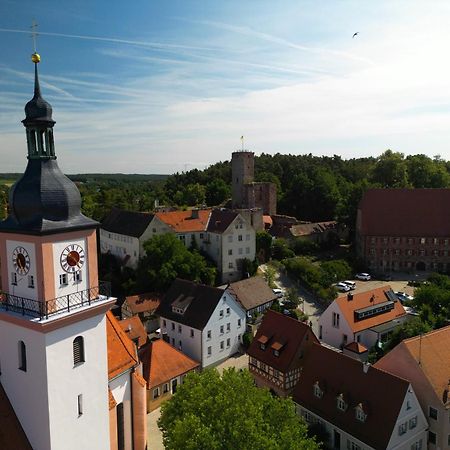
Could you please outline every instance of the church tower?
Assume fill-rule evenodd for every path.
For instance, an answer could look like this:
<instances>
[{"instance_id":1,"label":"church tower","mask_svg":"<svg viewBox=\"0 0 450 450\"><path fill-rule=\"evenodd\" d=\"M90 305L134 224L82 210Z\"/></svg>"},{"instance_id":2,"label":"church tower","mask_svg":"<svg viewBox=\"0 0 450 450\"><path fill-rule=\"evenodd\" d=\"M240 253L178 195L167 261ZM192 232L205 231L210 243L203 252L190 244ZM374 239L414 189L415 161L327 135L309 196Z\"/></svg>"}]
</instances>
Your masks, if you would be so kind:
<instances>
[{"instance_id":1,"label":"church tower","mask_svg":"<svg viewBox=\"0 0 450 450\"><path fill-rule=\"evenodd\" d=\"M98 281L96 233L97 223L81 214L81 196L76 186L60 171L56 159L53 131L52 107L42 98L38 76L39 54L33 53L32 60L35 65L34 97L26 104L23 124L26 130L28 161L24 174L11 189L9 203L10 213L6 220L0 223L0 253L2 288L3 293L0 305L0 381L34 450L110 449L109 426L106 320L105 313L115 301Z\"/></svg>"}]
</instances>

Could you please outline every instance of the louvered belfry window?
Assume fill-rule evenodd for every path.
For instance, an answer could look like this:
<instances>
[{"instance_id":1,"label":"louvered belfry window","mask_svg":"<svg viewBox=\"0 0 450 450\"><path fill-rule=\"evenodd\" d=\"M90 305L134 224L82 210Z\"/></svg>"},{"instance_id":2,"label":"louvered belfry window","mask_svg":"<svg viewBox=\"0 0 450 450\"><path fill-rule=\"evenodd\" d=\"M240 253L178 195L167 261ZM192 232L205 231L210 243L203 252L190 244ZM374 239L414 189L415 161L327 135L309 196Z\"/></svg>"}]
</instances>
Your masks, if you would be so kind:
<instances>
[{"instance_id":1,"label":"louvered belfry window","mask_svg":"<svg viewBox=\"0 0 450 450\"><path fill-rule=\"evenodd\" d=\"M74 365L77 365L85 361L84 348L84 341L82 336L79 336L74 339L73 344L73 353Z\"/></svg>"}]
</instances>

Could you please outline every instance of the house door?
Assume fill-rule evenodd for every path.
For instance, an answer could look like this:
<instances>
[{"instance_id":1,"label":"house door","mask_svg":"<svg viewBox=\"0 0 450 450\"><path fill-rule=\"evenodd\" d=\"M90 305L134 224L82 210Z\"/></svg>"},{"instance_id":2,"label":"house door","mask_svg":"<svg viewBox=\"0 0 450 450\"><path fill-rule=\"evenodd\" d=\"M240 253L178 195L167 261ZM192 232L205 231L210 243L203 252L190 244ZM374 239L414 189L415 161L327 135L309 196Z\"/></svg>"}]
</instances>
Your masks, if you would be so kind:
<instances>
[{"instance_id":1,"label":"house door","mask_svg":"<svg viewBox=\"0 0 450 450\"><path fill-rule=\"evenodd\" d=\"M177 379L175 379L177 378L173 379L171 383L172 383L172 394L175 394L177 386Z\"/></svg>"},{"instance_id":2,"label":"house door","mask_svg":"<svg viewBox=\"0 0 450 450\"><path fill-rule=\"evenodd\" d=\"M340 449L341 445L340 433L336 430L334 430L334 449Z\"/></svg>"}]
</instances>

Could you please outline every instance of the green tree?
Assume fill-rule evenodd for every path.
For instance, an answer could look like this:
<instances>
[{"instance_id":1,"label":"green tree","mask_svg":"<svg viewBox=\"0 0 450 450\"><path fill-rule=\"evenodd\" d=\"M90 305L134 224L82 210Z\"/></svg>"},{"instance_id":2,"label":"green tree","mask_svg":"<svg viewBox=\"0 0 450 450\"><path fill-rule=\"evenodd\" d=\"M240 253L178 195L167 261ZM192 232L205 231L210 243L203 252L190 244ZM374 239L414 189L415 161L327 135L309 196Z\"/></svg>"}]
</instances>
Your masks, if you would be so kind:
<instances>
[{"instance_id":1,"label":"green tree","mask_svg":"<svg viewBox=\"0 0 450 450\"><path fill-rule=\"evenodd\" d=\"M217 206L221 204L231 196L231 190L229 185L224 180L220 179L214 179L206 185L206 191L205 198L207 206Z\"/></svg>"},{"instance_id":2,"label":"green tree","mask_svg":"<svg viewBox=\"0 0 450 450\"><path fill-rule=\"evenodd\" d=\"M264 277L270 288L276 288L275 280L276 276L277 273L275 269L269 265L267 265L265 270L264 273Z\"/></svg>"},{"instance_id":3,"label":"green tree","mask_svg":"<svg viewBox=\"0 0 450 450\"><path fill-rule=\"evenodd\" d=\"M201 373L189 373L173 398L163 404L158 425L162 431L164 445L167 450L213 450L234 449L245 450L318 449L316 442L306 437L306 426L296 413L293 400L273 397L268 390L255 387L252 377L247 370L237 371L232 368L224 371L221 377L216 369L205 370Z\"/></svg>"},{"instance_id":4,"label":"green tree","mask_svg":"<svg viewBox=\"0 0 450 450\"><path fill-rule=\"evenodd\" d=\"M294 253L289 246L286 240L282 239L283 238L278 238L273 241L272 248L272 256L273 258L281 261L283 259L292 257L295 255Z\"/></svg>"},{"instance_id":5,"label":"green tree","mask_svg":"<svg viewBox=\"0 0 450 450\"><path fill-rule=\"evenodd\" d=\"M272 246L273 239L271 235L266 231L256 231L256 252L261 261L267 261L271 258Z\"/></svg>"},{"instance_id":6,"label":"green tree","mask_svg":"<svg viewBox=\"0 0 450 450\"><path fill-rule=\"evenodd\" d=\"M407 168L403 153L392 152L391 150L387 150L379 157L372 171L372 180L376 183L380 184L382 187L397 188L408 187Z\"/></svg>"},{"instance_id":7,"label":"green tree","mask_svg":"<svg viewBox=\"0 0 450 450\"><path fill-rule=\"evenodd\" d=\"M157 235L144 243L145 256L140 259L137 270L137 276L135 290L138 292L144 292L150 290L162 290L168 287L177 276L185 279L210 285L214 283L217 270L213 267L208 267L206 260L196 251L189 251L185 246L174 234L166 233L167 234Z\"/></svg>"}]
</instances>

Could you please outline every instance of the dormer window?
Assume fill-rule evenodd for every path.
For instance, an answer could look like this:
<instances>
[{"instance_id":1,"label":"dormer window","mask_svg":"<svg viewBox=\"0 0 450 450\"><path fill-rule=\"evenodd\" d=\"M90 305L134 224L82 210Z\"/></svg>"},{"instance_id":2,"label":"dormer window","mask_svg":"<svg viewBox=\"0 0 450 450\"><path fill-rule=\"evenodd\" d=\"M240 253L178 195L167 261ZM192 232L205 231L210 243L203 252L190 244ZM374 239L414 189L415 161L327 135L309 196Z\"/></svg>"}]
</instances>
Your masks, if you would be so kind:
<instances>
[{"instance_id":1,"label":"dormer window","mask_svg":"<svg viewBox=\"0 0 450 450\"><path fill-rule=\"evenodd\" d=\"M365 422L367 418L367 414L364 411L362 404L360 402L355 409L355 416L357 420L361 422Z\"/></svg>"},{"instance_id":2,"label":"dormer window","mask_svg":"<svg viewBox=\"0 0 450 450\"><path fill-rule=\"evenodd\" d=\"M273 350L273 352L274 356L278 357L284 346L284 344L277 341L275 341L271 346L271 347Z\"/></svg>"},{"instance_id":3,"label":"dormer window","mask_svg":"<svg viewBox=\"0 0 450 450\"><path fill-rule=\"evenodd\" d=\"M320 382L316 381L313 386L313 388L314 396L318 398L322 398L323 396L323 390L320 388L319 383Z\"/></svg>"},{"instance_id":4,"label":"dormer window","mask_svg":"<svg viewBox=\"0 0 450 450\"><path fill-rule=\"evenodd\" d=\"M258 338L259 345L260 343L260 348L261 350L265 350L268 342L270 338L266 336L262 335Z\"/></svg>"},{"instance_id":5,"label":"dormer window","mask_svg":"<svg viewBox=\"0 0 450 450\"><path fill-rule=\"evenodd\" d=\"M184 315L187 309L194 298L195 297L189 296L185 296L184 294L180 294L176 299L176 300L172 302L172 312L176 313L177 314Z\"/></svg>"},{"instance_id":6,"label":"dormer window","mask_svg":"<svg viewBox=\"0 0 450 450\"><path fill-rule=\"evenodd\" d=\"M343 394L340 394L337 398L337 408L342 411L346 411L347 407L347 403L345 401L343 397Z\"/></svg>"}]
</instances>

